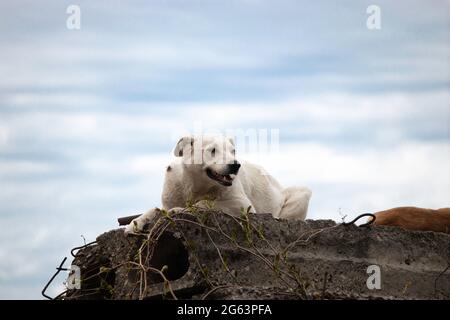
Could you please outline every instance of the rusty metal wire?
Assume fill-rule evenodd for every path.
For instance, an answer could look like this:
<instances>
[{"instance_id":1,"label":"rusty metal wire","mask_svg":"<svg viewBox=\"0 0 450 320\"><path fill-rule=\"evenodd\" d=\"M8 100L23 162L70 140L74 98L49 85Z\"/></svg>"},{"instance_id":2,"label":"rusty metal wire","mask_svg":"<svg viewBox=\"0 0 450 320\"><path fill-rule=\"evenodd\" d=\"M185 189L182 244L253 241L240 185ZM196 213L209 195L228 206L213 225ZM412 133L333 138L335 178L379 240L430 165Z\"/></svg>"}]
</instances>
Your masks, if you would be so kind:
<instances>
[{"instance_id":1,"label":"rusty metal wire","mask_svg":"<svg viewBox=\"0 0 450 320\"><path fill-rule=\"evenodd\" d=\"M75 251L86 248L87 247L96 243L98 242L96 241L92 241L92 242L85 244L86 245L76 247L71 250L71 254L75 259L76 255L74 252Z\"/></svg>"},{"instance_id":2,"label":"rusty metal wire","mask_svg":"<svg viewBox=\"0 0 450 320\"><path fill-rule=\"evenodd\" d=\"M57 276L61 271L68 271L72 269L67 268L63 268L63 266L67 259L67 257L64 257L64 258L60 264L56 269L57 270L47 283L41 292L42 295L46 298L50 300L53 300L61 298L66 292L67 290L54 297L53 298L46 294L46 292L48 288ZM73 257L76 257L76 253L74 253L75 251L86 248L87 247L96 243L98 241L94 241L87 244L73 248L70 252Z\"/></svg>"},{"instance_id":3,"label":"rusty metal wire","mask_svg":"<svg viewBox=\"0 0 450 320\"><path fill-rule=\"evenodd\" d=\"M56 299L49 296L45 293L48 288L53 281L56 277L61 271L67 271L71 269L63 268L63 266L64 264L67 259L67 257L64 257L64 258L60 264L56 269L57 270L47 283L41 292L44 297L50 300L52 300ZM56 296L59 297L60 295Z\"/></svg>"},{"instance_id":4,"label":"rusty metal wire","mask_svg":"<svg viewBox=\"0 0 450 320\"><path fill-rule=\"evenodd\" d=\"M369 216L367 217L372 217L372 220L371 220L364 224L362 224L358 227L363 227L368 226L374 223L376 219L376 217L374 214L370 213L365 213L361 214L351 221L349 222L343 222L342 225L347 226L355 224L357 221L363 217Z\"/></svg>"}]
</instances>

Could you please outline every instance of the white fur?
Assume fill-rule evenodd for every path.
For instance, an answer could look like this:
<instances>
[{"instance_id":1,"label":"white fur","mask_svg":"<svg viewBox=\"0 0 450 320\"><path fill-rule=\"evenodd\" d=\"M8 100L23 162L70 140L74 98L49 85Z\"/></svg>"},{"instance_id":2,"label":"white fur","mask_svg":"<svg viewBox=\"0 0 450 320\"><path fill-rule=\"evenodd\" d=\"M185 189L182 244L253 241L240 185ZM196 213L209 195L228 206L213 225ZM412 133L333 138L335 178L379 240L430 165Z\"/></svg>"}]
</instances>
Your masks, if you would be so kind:
<instances>
[{"instance_id":1,"label":"white fur","mask_svg":"<svg viewBox=\"0 0 450 320\"><path fill-rule=\"evenodd\" d=\"M218 173L226 174L229 164L235 160L234 149L234 143L232 139L219 136L208 136L194 137L190 136L181 138L173 152L177 158L170 164L166 173L162 197L162 204L164 209L170 211L178 211L185 207L187 202L193 203L204 208L206 199L214 199L214 208L230 214L239 215L242 209L247 209L250 205L252 213L271 213L276 219L297 219L304 220L306 216L311 193L309 189L302 187L295 187L283 188L274 178L269 175L259 166L246 162L241 162L241 166L238 172L234 177L231 186L224 186L206 175L206 169L211 169ZM125 233L132 233L141 231L145 225L151 221L157 212L157 208L151 210L131 222L125 229ZM211 149L215 149L214 156L211 156ZM198 161L193 163L193 159Z\"/></svg>"}]
</instances>

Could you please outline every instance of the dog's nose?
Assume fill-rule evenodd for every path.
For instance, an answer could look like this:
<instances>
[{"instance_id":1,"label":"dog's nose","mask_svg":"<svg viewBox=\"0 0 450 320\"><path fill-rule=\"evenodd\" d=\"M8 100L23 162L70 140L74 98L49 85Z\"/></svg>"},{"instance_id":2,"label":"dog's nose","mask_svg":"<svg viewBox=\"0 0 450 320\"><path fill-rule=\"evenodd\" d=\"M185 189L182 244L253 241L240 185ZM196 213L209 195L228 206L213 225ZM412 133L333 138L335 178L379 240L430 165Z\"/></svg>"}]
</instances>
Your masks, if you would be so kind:
<instances>
[{"instance_id":1,"label":"dog's nose","mask_svg":"<svg viewBox=\"0 0 450 320\"><path fill-rule=\"evenodd\" d=\"M233 163L228 165L229 167L230 174L237 174L241 166L241 164L237 161L235 159Z\"/></svg>"}]
</instances>

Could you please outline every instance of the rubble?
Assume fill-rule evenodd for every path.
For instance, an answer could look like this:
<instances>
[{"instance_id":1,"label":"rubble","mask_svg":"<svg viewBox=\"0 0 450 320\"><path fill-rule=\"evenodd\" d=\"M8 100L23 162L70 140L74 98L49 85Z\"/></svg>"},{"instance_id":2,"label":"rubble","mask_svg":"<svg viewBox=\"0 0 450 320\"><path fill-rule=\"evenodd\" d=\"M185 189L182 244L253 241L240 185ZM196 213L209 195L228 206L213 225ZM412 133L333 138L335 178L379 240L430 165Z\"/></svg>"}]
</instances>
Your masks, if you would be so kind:
<instances>
[{"instance_id":1,"label":"rubble","mask_svg":"<svg viewBox=\"0 0 450 320\"><path fill-rule=\"evenodd\" d=\"M151 236L125 236L123 229L112 230L99 236L96 243L78 251L73 263L81 268L81 290L68 290L65 299L239 299L450 299L450 235L442 233L409 231L394 227L343 225L330 220L309 220L305 221L275 220L270 214L246 214L236 217L213 211L194 213L187 211L175 217L161 217L153 231L159 230ZM367 270L372 265L378 266L380 289L369 289L367 282L373 274Z\"/></svg>"}]
</instances>

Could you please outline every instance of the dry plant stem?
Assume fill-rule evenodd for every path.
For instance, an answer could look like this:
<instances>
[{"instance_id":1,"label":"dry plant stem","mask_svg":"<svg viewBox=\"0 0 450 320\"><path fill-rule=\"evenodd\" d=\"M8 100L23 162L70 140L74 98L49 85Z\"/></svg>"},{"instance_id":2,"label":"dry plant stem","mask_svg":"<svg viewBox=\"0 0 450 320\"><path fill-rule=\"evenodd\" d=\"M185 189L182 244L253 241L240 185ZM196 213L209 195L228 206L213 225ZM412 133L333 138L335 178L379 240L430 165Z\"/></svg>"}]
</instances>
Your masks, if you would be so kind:
<instances>
[{"instance_id":1,"label":"dry plant stem","mask_svg":"<svg viewBox=\"0 0 450 320\"><path fill-rule=\"evenodd\" d=\"M310 234L307 239L301 240L305 235L305 233L292 243L288 244L282 251L278 250L266 239L261 230L262 226L255 225L247 212L237 216L221 212L217 213L230 217L244 231L248 246L239 243L224 230L217 219L216 213L212 214L213 219L209 220L207 215L211 211L192 206L187 209L173 213L162 211L152 222L152 226L148 232L142 233L146 238L140 246L137 255L137 261L129 261L130 265L137 267L140 271L139 283L133 291L139 287L139 299L145 298L148 293L148 283L147 276L148 272L156 273L163 279L164 287L170 294L173 299L177 299L176 295L172 288L170 281L164 273L164 266L161 270L147 265L153 256L155 245L162 235L170 226L174 226L176 231L180 233L186 244L192 246L182 229L177 227L178 222L191 224L204 230L210 242L214 248L226 272L238 283L237 277L228 265L221 249L213 239L212 232L223 237L238 249L256 257L264 263L269 269L274 271L276 275L283 284L295 294L302 298L309 298L304 281L294 266L289 264L282 254L287 252L297 243L306 244L312 237L329 228L317 230ZM203 300L219 289L237 286L235 285L219 285L213 284L208 274L208 270L203 267L199 258L196 254L192 254L192 258L202 274L207 285L211 288L202 298ZM261 243L276 256L273 262L256 244ZM206 224L208 220L213 223ZM196 250L193 246L192 253Z\"/></svg>"},{"instance_id":2,"label":"dry plant stem","mask_svg":"<svg viewBox=\"0 0 450 320\"><path fill-rule=\"evenodd\" d=\"M210 295L216 291L221 289L237 287L233 285L222 285L220 286L216 286L214 287L205 294L202 296L201 300L204 300Z\"/></svg>"},{"instance_id":3,"label":"dry plant stem","mask_svg":"<svg viewBox=\"0 0 450 320\"><path fill-rule=\"evenodd\" d=\"M270 261L258 250L255 250L258 252L251 251L251 250L240 245L233 239L226 234L222 229L218 223L218 227L219 229L221 234L233 243L237 248L255 256L262 260L270 269L275 270L277 269L275 265ZM295 281L296 282L299 280L294 276L288 273L283 270L279 270L282 274ZM280 279L281 280L289 287L290 287L289 283L283 278L281 276Z\"/></svg>"}]
</instances>

